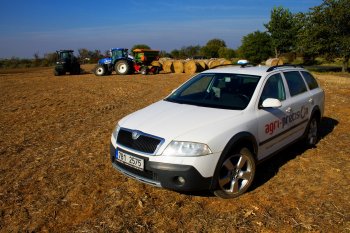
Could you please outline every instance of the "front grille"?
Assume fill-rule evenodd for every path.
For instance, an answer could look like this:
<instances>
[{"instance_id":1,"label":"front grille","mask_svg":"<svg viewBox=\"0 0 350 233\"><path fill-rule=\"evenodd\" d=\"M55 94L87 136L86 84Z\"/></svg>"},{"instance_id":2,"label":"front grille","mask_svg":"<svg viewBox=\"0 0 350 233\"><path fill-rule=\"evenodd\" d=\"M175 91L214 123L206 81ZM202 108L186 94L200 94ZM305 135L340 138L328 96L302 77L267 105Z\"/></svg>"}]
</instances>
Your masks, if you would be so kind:
<instances>
[{"instance_id":1,"label":"front grille","mask_svg":"<svg viewBox=\"0 0 350 233\"><path fill-rule=\"evenodd\" d=\"M162 139L156 137L151 135L144 134L140 132L137 132L141 135L136 139L132 139L132 130L122 129L120 129L117 138L117 143L128 148L138 151L150 154L153 154L162 141Z\"/></svg>"}]
</instances>

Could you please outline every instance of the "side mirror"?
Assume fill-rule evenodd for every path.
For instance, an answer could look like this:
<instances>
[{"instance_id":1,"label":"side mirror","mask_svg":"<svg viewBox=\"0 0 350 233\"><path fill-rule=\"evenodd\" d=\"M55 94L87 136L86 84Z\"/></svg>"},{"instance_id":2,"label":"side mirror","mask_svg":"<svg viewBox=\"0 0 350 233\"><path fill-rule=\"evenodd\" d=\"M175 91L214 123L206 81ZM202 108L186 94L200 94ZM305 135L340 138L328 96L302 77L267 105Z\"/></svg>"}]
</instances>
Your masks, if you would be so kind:
<instances>
[{"instance_id":1,"label":"side mirror","mask_svg":"<svg viewBox=\"0 0 350 233\"><path fill-rule=\"evenodd\" d=\"M262 107L265 108L280 108L282 106L282 102L281 104L280 100L272 98L268 98L264 100L262 104Z\"/></svg>"}]
</instances>

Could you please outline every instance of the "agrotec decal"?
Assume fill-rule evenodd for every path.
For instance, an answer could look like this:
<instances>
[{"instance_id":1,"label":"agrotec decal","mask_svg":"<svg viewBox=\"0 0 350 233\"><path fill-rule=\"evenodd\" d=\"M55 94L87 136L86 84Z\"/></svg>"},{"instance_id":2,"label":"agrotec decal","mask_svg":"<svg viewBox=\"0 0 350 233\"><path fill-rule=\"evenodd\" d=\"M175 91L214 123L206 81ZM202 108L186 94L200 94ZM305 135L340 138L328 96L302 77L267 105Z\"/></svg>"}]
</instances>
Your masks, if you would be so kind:
<instances>
[{"instance_id":1,"label":"agrotec decal","mask_svg":"<svg viewBox=\"0 0 350 233\"><path fill-rule=\"evenodd\" d=\"M269 123L265 125L265 133L268 134L272 135L275 131L281 128L282 129L286 128L284 127L295 121L299 119L303 119L307 116L309 111L307 106L302 106L300 110L296 112L294 112L281 118Z\"/></svg>"}]
</instances>

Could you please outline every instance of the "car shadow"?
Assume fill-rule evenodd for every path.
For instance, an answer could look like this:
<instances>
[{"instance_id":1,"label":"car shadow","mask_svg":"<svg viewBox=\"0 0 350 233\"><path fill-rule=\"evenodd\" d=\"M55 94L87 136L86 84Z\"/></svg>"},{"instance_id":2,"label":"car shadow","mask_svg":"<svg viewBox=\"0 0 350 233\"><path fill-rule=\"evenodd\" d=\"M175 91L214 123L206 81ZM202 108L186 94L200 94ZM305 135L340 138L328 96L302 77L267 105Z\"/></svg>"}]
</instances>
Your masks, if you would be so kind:
<instances>
[{"instance_id":1,"label":"car shadow","mask_svg":"<svg viewBox=\"0 0 350 233\"><path fill-rule=\"evenodd\" d=\"M257 168L254 181L249 191L248 192L253 190L261 186L267 182L277 174L282 166L292 160L298 156L302 154L310 148L300 141L289 146L283 150L272 157L264 161L257 166ZM333 131L335 126L339 123L337 120L328 117L324 117L320 123L320 139L324 138Z\"/></svg>"}]
</instances>

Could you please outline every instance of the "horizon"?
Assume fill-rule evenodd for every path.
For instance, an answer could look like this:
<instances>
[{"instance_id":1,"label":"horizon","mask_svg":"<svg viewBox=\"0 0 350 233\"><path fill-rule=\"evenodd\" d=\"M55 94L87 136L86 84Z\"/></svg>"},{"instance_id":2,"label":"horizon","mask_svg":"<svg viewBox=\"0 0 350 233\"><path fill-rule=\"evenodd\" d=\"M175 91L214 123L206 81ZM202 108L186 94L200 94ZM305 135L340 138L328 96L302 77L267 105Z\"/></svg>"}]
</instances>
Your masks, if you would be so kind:
<instances>
[{"instance_id":1,"label":"horizon","mask_svg":"<svg viewBox=\"0 0 350 233\"><path fill-rule=\"evenodd\" d=\"M240 46L243 36L258 30L266 31L264 25L269 22L272 8L281 6L288 9L293 13L302 12L308 12L310 8L320 5L323 1L317 0L289 0L285 1L277 0L269 0L256 4L260 1L247 0L243 2L233 2L229 0L222 1L217 5L208 0L197 1L191 0L184 0L164 2L159 0L155 0L150 3L145 0L131 0L126 2L108 1L103 4L93 1L74 0L74 2L65 0L58 1L20 0L14 0L10 2L3 2L0 11L0 59L19 58L33 58L36 53L41 57L60 49L73 49L78 55L78 49L85 48L89 50L100 50L102 54L107 50L114 47L121 47L130 48L137 44L145 44L154 49L170 52L175 49L180 49L185 46L203 46L210 40L216 38L224 40L228 48L236 49Z\"/></svg>"}]
</instances>

